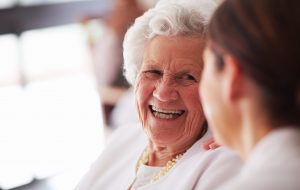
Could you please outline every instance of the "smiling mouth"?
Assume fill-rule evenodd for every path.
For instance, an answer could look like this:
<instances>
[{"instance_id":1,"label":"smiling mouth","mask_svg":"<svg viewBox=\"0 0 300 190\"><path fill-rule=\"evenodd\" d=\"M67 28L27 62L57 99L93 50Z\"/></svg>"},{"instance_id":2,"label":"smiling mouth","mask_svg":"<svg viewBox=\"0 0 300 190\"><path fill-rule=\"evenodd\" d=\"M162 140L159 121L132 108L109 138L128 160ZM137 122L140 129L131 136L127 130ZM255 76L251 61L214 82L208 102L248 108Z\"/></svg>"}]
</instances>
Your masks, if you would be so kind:
<instances>
[{"instance_id":1,"label":"smiling mouth","mask_svg":"<svg viewBox=\"0 0 300 190\"><path fill-rule=\"evenodd\" d=\"M182 115L186 111L182 110L173 110L161 109L157 107L151 105L149 106L150 110L154 116L155 117L161 119L176 119Z\"/></svg>"}]
</instances>

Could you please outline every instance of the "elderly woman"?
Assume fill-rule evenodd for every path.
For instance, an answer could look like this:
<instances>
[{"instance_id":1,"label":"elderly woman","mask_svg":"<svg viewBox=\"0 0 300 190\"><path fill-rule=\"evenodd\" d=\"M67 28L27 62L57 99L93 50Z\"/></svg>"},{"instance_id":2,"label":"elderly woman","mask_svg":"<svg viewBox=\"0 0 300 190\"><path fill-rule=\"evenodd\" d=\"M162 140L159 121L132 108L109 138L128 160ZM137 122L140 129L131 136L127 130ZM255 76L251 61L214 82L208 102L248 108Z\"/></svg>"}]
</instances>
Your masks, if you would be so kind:
<instances>
[{"instance_id":1,"label":"elderly woman","mask_svg":"<svg viewBox=\"0 0 300 190\"><path fill-rule=\"evenodd\" d=\"M145 13L142 17L138 18L134 24L128 31L125 37L124 46L125 76L134 87L137 109L141 124L137 126L123 127L113 135L105 150L78 186L76 190L123 189L178 189L182 190L195 189L209 190L214 189L225 182L239 171L240 161L235 154L223 148L207 151L200 148L201 144L212 137L206 124L198 94L199 83L203 66L202 59L202 54L206 41L206 25L210 14L216 5L212 1L198 1L195 5L161 4Z\"/></svg>"},{"instance_id":2,"label":"elderly woman","mask_svg":"<svg viewBox=\"0 0 300 190\"><path fill-rule=\"evenodd\" d=\"M229 190L264 190L268 189L277 190L300 190L300 184L300 67L300 2L292 0L226 0L216 11L209 26L209 41L204 55L205 62L200 91L204 109L209 123L215 133L216 141L221 144L237 150L245 161L245 166L238 177L220 189Z\"/></svg>"}]
</instances>

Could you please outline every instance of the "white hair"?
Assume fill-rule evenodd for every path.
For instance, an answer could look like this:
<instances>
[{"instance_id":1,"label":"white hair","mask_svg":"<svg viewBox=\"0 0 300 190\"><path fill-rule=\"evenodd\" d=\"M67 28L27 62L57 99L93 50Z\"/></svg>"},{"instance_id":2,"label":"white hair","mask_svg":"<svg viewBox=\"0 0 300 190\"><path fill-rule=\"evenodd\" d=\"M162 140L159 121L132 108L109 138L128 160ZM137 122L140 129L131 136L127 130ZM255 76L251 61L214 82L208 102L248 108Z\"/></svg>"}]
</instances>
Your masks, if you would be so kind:
<instances>
[{"instance_id":1,"label":"white hair","mask_svg":"<svg viewBox=\"0 0 300 190\"><path fill-rule=\"evenodd\" d=\"M196 0L176 2L169 0L161 0L154 8L150 9L140 17L136 19L134 24L130 27L125 36L123 44L124 70L124 75L128 82L133 85L135 81L142 64L143 58L144 48L146 41L153 39L156 35L169 36L183 35L190 36L199 36L199 38L205 38L206 29L209 19L217 5L213 0Z\"/></svg>"}]
</instances>

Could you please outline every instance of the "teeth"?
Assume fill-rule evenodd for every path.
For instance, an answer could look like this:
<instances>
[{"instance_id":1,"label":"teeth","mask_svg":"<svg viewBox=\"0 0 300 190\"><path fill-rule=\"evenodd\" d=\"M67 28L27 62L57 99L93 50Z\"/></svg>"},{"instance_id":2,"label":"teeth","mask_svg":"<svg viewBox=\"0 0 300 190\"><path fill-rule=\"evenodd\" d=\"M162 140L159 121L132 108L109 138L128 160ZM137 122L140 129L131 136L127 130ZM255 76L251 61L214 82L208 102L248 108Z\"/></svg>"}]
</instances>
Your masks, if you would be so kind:
<instances>
[{"instance_id":1,"label":"teeth","mask_svg":"<svg viewBox=\"0 0 300 190\"><path fill-rule=\"evenodd\" d=\"M155 112L159 112L165 114L181 114L184 112L180 110L165 110L158 108L154 106L152 106L152 110L157 111Z\"/></svg>"},{"instance_id":2,"label":"teeth","mask_svg":"<svg viewBox=\"0 0 300 190\"><path fill-rule=\"evenodd\" d=\"M178 117L178 116L171 114L167 114L155 112L153 113L155 117L157 117L161 119L172 119L176 117Z\"/></svg>"}]
</instances>

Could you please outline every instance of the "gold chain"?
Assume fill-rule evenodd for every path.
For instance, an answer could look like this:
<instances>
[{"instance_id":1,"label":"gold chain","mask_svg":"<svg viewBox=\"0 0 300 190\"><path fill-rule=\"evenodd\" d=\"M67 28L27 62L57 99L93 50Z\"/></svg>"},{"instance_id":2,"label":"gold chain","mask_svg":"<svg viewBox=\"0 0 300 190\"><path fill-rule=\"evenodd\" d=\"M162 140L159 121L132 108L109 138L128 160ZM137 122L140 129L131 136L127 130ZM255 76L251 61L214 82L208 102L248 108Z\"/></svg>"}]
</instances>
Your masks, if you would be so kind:
<instances>
[{"instance_id":1,"label":"gold chain","mask_svg":"<svg viewBox=\"0 0 300 190\"><path fill-rule=\"evenodd\" d=\"M164 167L151 179L151 183L152 183L159 180L159 179L167 174L173 167L182 157L185 152L184 152L180 154L179 154L174 158L173 159L168 161ZM136 165L136 176L137 174L139 169L142 164L146 165L148 163L149 159L149 152L148 148L146 148L141 155ZM199 139L204 136L208 129L207 122L205 121L202 127L202 130L200 134L198 139ZM128 190L132 190L132 187L136 179L132 182L132 183L128 189Z\"/></svg>"},{"instance_id":2,"label":"gold chain","mask_svg":"<svg viewBox=\"0 0 300 190\"><path fill-rule=\"evenodd\" d=\"M180 153L182 154L179 154L174 158L173 159L168 161L164 167L151 179L151 183L152 183L159 180L161 177L165 176L182 157L184 153ZM147 164L149 160L149 151L147 148L142 154L140 157L136 167L136 173L137 173L139 169L142 164Z\"/></svg>"},{"instance_id":3,"label":"gold chain","mask_svg":"<svg viewBox=\"0 0 300 190\"><path fill-rule=\"evenodd\" d=\"M171 160L169 160L163 168L152 178L151 182L154 182L158 180L162 177L166 175L173 166L182 158L183 154L183 153L176 156L176 157Z\"/></svg>"},{"instance_id":4,"label":"gold chain","mask_svg":"<svg viewBox=\"0 0 300 190\"><path fill-rule=\"evenodd\" d=\"M182 157L185 152L177 155L176 156L176 157L168 161L164 167L151 179L150 183L152 183L159 180L161 177L165 176ZM149 150L146 148L141 155L136 165L136 176L137 174L139 169L142 164L147 164L149 160ZM135 181L135 179L133 182L128 189L128 190L132 190L132 187Z\"/></svg>"}]
</instances>

